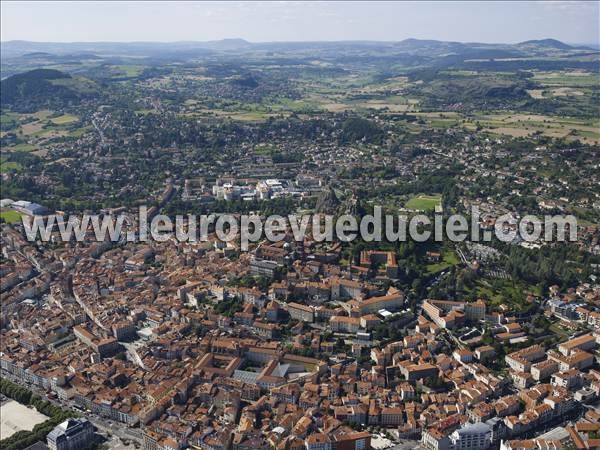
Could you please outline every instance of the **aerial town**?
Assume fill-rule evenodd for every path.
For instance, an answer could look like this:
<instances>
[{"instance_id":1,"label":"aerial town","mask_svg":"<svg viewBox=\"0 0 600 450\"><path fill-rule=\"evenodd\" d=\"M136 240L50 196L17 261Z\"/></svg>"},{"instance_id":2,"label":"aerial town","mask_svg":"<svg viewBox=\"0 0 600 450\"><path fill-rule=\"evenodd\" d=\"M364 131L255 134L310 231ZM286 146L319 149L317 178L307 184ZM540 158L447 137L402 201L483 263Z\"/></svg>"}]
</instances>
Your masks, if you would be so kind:
<instances>
[{"instance_id":1,"label":"aerial town","mask_svg":"<svg viewBox=\"0 0 600 450\"><path fill-rule=\"evenodd\" d=\"M524 314L504 303L494 306L482 298L471 301L416 297L395 286L405 268L393 251L362 250L355 261L345 261L342 244L323 245L308 239L300 244L288 239L273 244L263 241L246 254L214 237L208 242L132 244L93 243L40 250L13 227L3 229L2 353L0 357L2 376L87 417L102 431L118 426L118 435L147 449L195 448L308 450L388 448L395 443L415 441L428 450L483 449L502 442L502 449L551 448L568 439L594 447L600 414L587 406L600 398L600 371L596 368L600 334L600 286L589 282L565 291L550 285L548 298L527 298L535 306ZM566 340L540 334L540 323L549 322ZM568 418L575 423L561 427Z\"/></svg>"}]
</instances>

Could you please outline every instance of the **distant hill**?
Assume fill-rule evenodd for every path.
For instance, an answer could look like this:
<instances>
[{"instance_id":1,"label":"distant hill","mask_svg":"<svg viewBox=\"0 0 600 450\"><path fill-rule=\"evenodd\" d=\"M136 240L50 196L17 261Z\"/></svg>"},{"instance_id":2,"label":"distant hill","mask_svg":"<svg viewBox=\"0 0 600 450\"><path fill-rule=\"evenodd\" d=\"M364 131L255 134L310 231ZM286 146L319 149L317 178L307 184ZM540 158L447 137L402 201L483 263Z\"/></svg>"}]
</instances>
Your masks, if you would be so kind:
<instances>
[{"instance_id":1,"label":"distant hill","mask_svg":"<svg viewBox=\"0 0 600 450\"><path fill-rule=\"evenodd\" d=\"M236 50L250 48L253 44L243 39L237 39L233 38L231 39L224 39L216 41L211 41L207 42L204 46L211 49L218 50Z\"/></svg>"},{"instance_id":2,"label":"distant hill","mask_svg":"<svg viewBox=\"0 0 600 450\"><path fill-rule=\"evenodd\" d=\"M2 55L1 77L6 77L41 67L51 67L96 78L102 78L102 65L143 65L147 67L172 63L188 63L192 60L209 60L209 66L219 66L219 76L231 76L240 75L239 71L226 69L246 60L249 55L262 63L269 60L271 64L284 66L312 64L313 59L326 59L330 70L344 70L353 67L359 69L367 66L387 71L410 71L428 68L439 70L450 68L465 70L513 71L520 70L555 70L578 69L598 72L598 61L600 52L588 47L569 45L555 39L528 40L517 44L462 42L419 39L407 39L395 42L365 41L262 42L249 42L242 39L225 39L216 41L142 42L80 42L64 43L13 41L0 42L0 51ZM234 80L231 85L236 88L252 89L254 83ZM214 62L223 56L229 57L228 64ZM256 77L255 82L261 83L261 79Z\"/></svg>"},{"instance_id":3,"label":"distant hill","mask_svg":"<svg viewBox=\"0 0 600 450\"><path fill-rule=\"evenodd\" d=\"M102 59L102 57L90 52L81 52L69 54L60 54L58 55L46 52L33 52L24 54L21 58L31 60L38 60L47 61L50 63L54 62L58 62L66 60L87 60Z\"/></svg>"},{"instance_id":4,"label":"distant hill","mask_svg":"<svg viewBox=\"0 0 600 450\"><path fill-rule=\"evenodd\" d=\"M340 142L344 144L351 143L361 140L366 142L377 143L381 140L383 134L380 128L374 123L366 119L355 117L347 118L342 125L342 131L340 137Z\"/></svg>"},{"instance_id":5,"label":"distant hill","mask_svg":"<svg viewBox=\"0 0 600 450\"><path fill-rule=\"evenodd\" d=\"M43 58L50 57L54 56L50 53L46 52L30 52L32 53L27 53L23 55L23 58Z\"/></svg>"},{"instance_id":6,"label":"distant hill","mask_svg":"<svg viewBox=\"0 0 600 450\"><path fill-rule=\"evenodd\" d=\"M562 50L570 50L575 48L571 46L555 39L549 39L535 40L530 40L518 43L517 46L535 46L548 48Z\"/></svg>"},{"instance_id":7,"label":"distant hill","mask_svg":"<svg viewBox=\"0 0 600 450\"><path fill-rule=\"evenodd\" d=\"M534 54L544 50L570 52L583 48L569 45L555 39L528 40L517 44L462 42L417 39L411 38L395 42L361 41L265 42L249 42L243 39L235 38L211 41L147 42L82 42L62 43L19 41L6 41L0 43L3 58L19 57L34 52L51 53L55 55L90 53L102 56L114 55L156 56L167 53L184 54L195 52L199 55L209 55L217 52L243 52L265 51L296 52L317 50L326 51L380 49L405 52L410 54L428 52L438 55L488 50L498 50L517 52L533 50Z\"/></svg>"},{"instance_id":8,"label":"distant hill","mask_svg":"<svg viewBox=\"0 0 600 450\"><path fill-rule=\"evenodd\" d=\"M12 107L19 110L36 109L40 107L59 106L78 101L86 97L93 96L98 93L96 84L92 81L82 77L75 78L68 74L57 70L49 69L37 69L8 77L0 82L1 102L2 107Z\"/></svg>"}]
</instances>

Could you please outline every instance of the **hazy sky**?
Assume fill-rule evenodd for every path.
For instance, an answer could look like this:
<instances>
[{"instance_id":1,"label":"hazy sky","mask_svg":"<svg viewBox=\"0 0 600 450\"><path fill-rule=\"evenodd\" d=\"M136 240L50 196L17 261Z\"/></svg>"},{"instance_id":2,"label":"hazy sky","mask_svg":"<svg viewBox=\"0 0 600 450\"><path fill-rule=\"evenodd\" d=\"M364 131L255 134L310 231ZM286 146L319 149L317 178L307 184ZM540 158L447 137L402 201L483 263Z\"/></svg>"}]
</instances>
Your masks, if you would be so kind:
<instances>
[{"instance_id":1,"label":"hazy sky","mask_svg":"<svg viewBox=\"0 0 600 450\"><path fill-rule=\"evenodd\" d=\"M276 41L339 40L400 40L411 37L446 40L508 43L549 37L572 43L598 43L600 18L599 3L595 1L422 2L197 2L49 2L1 1L1 40L62 41L147 41L214 40L226 38L243 38L253 42Z\"/></svg>"}]
</instances>

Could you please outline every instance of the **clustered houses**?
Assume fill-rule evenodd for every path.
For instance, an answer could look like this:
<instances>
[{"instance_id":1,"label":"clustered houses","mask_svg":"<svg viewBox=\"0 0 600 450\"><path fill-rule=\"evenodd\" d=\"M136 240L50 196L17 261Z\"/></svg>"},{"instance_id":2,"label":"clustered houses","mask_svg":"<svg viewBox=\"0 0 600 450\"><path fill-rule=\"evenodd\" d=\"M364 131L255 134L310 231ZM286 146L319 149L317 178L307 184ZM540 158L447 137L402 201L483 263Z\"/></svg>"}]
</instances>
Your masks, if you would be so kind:
<instances>
[{"instance_id":1,"label":"clustered houses","mask_svg":"<svg viewBox=\"0 0 600 450\"><path fill-rule=\"evenodd\" d=\"M518 437L576 413L580 400L600 396L600 373L593 367L600 338L591 321L593 306L578 306L577 324L589 330L550 348L520 340L520 347L498 359L499 343L525 337L527 327L503 307L489 313L486 301L423 300L421 314L415 314L405 303L405 294L392 283L400 271L394 253L363 251L358 265L339 265L341 245L304 242L262 243L251 252L232 259L214 237L207 243L180 243L64 246L44 254L13 230L2 231L5 273L13 273L20 281L3 287L0 362L3 377L55 394L58 399L129 427L138 427L145 450L200 448L208 450L369 450L372 436L367 427L382 427L402 438L421 439L421 446L434 450L484 449L503 440L506 448L519 448ZM483 344L463 330L489 327L496 342ZM376 329L406 327L406 332L384 342L374 338ZM258 269L267 283L247 285L244 281ZM504 362L509 369L505 377L491 367ZM39 290L23 288L33 283Z\"/></svg>"}]
</instances>

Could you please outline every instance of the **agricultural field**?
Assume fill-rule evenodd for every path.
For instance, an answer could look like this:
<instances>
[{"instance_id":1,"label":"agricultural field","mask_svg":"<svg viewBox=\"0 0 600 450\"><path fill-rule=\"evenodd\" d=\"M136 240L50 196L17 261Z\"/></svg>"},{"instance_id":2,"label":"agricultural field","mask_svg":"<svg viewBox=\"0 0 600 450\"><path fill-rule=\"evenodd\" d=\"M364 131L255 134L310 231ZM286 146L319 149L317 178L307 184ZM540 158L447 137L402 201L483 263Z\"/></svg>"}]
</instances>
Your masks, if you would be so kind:
<instances>
[{"instance_id":1,"label":"agricultural field","mask_svg":"<svg viewBox=\"0 0 600 450\"><path fill-rule=\"evenodd\" d=\"M74 122L78 122L79 118L73 115L69 114L64 114L62 115L51 119L52 124L58 124L56 125L69 124Z\"/></svg>"},{"instance_id":2,"label":"agricultural field","mask_svg":"<svg viewBox=\"0 0 600 450\"><path fill-rule=\"evenodd\" d=\"M600 142L600 119L585 119L544 115L528 114L507 114L475 115L469 118L469 122L465 126L472 129L478 128L489 133L520 137L537 134L555 138L577 139L590 144Z\"/></svg>"},{"instance_id":3,"label":"agricultural field","mask_svg":"<svg viewBox=\"0 0 600 450\"><path fill-rule=\"evenodd\" d=\"M587 87L598 87L600 84L600 75L589 72L574 71L570 72L560 71L555 72L534 72L533 79L543 85L548 86Z\"/></svg>"},{"instance_id":4,"label":"agricultural field","mask_svg":"<svg viewBox=\"0 0 600 450\"><path fill-rule=\"evenodd\" d=\"M18 126L19 122L19 114L10 112L3 112L0 116L0 125L2 132L10 130Z\"/></svg>"},{"instance_id":5,"label":"agricultural field","mask_svg":"<svg viewBox=\"0 0 600 450\"><path fill-rule=\"evenodd\" d=\"M411 113L423 119L428 125L434 128L446 128L463 127L472 131L477 130L497 135L504 135L514 137L521 137L539 135L555 138L564 138L568 140L573 140L577 139L590 144L600 142L600 119L569 117L561 117L549 115L533 114L526 114L521 112L509 113L487 113L483 114L477 113L467 115L458 113L446 112L436 112L422 113Z\"/></svg>"},{"instance_id":6,"label":"agricultural field","mask_svg":"<svg viewBox=\"0 0 600 450\"><path fill-rule=\"evenodd\" d=\"M3 128L10 130L3 133L14 133L17 138L2 146L2 151L13 152L32 152L41 149L48 140L56 138L71 137L78 137L82 135L91 128L87 127L79 127L80 118L73 114L66 114L58 113L48 110L41 110L34 113L30 113L18 115L14 113L4 114L2 120Z\"/></svg>"},{"instance_id":7,"label":"agricultural field","mask_svg":"<svg viewBox=\"0 0 600 450\"><path fill-rule=\"evenodd\" d=\"M144 70L145 66L139 65L115 65L111 67L115 76L124 76L129 78L136 77Z\"/></svg>"},{"instance_id":8,"label":"agricultural field","mask_svg":"<svg viewBox=\"0 0 600 450\"><path fill-rule=\"evenodd\" d=\"M34 144L26 143L21 143L3 148L3 150L14 152L30 152L34 151L38 149Z\"/></svg>"},{"instance_id":9,"label":"agricultural field","mask_svg":"<svg viewBox=\"0 0 600 450\"><path fill-rule=\"evenodd\" d=\"M22 168L21 164L17 162L11 161L7 161L3 159L1 160L0 161L0 173L6 173L14 171L20 171Z\"/></svg>"}]
</instances>

